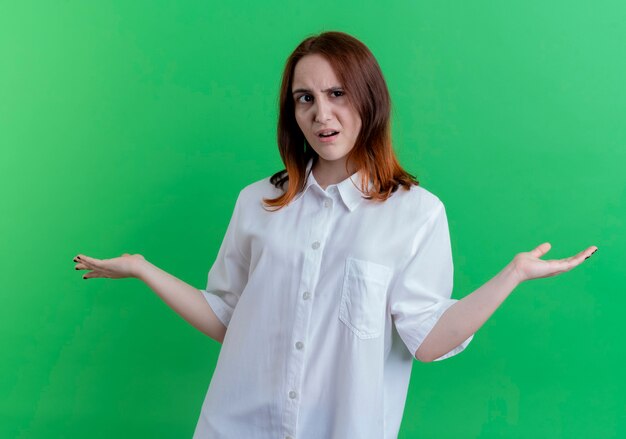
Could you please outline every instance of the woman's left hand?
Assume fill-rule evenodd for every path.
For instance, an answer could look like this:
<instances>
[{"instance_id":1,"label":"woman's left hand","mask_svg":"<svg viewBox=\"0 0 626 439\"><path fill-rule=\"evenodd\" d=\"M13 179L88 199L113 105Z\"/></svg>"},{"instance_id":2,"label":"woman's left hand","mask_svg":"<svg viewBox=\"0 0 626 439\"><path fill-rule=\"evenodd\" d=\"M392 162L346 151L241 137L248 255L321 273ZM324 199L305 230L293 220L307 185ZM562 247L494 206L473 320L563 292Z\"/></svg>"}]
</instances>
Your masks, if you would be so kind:
<instances>
[{"instance_id":1,"label":"woman's left hand","mask_svg":"<svg viewBox=\"0 0 626 439\"><path fill-rule=\"evenodd\" d=\"M552 246L547 242L540 245L531 251L517 254L513 260L513 264L514 270L518 277L519 282L532 279L550 277L569 271L580 264L599 249L595 246L591 246L577 254L567 258L556 260L545 260L539 259L549 251Z\"/></svg>"}]
</instances>

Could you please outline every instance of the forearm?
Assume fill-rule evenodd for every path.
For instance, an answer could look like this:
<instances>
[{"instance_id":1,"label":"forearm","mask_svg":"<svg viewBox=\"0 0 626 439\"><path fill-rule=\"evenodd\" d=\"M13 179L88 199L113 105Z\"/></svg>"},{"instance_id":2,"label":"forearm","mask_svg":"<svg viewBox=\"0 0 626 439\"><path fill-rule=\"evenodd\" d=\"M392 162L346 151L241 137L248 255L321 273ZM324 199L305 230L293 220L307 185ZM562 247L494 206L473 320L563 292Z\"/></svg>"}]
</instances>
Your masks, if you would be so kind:
<instances>
[{"instance_id":1,"label":"forearm","mask_svg":"<svg viewBox=\"0 0 626 439\"><path fill-rule=\"evenodd\" d=\"M432 361L447 353L459 345L477 331L489 318L520 282L512 262L482 286L448 308L440 318L421 345L415 354L417 359L421 361Z\"/></svg>"},{"instance_id":2,"label":"forearm","mask_svg":"<svg viewBox=\"0 0 626 439\"><path fill-rule=\"evenodd\" d=\"M145 283L170 307L193 326L208 336L221 343L227 329L219 320L199 290L164 271L147 261L143 261L137 269L137 277Z\"/></svg>"}]
</instances>

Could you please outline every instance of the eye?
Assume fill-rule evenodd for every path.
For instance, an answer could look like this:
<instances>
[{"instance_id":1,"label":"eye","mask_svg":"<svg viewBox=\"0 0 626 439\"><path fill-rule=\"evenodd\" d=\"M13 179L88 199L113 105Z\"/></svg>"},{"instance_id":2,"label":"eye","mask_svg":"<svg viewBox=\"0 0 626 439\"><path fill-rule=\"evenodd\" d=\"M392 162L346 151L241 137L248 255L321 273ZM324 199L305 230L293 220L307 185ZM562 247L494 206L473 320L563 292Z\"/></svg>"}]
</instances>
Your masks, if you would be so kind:
<instances>
[{"instance_id":1,"label":"eye","mask_svg":"<svg viewBox=\"0 0 626 439\"><path fill-rule=\"evenodd\" d=\"M342 90L334 90L331 92L334 97L340 97L345 95L345 92Z\"/></svg>"},{"instance_id":2,"label":"eye","mask_svg":"<svg viewBox=\"0 0 626 439\"><path fill-rule=\"evenodd\" d=\"M308 94L304 94L296 98L296 101L300 103L304 103L311 102L313 98L311 95Z\"/></svg>"}]
</instances>

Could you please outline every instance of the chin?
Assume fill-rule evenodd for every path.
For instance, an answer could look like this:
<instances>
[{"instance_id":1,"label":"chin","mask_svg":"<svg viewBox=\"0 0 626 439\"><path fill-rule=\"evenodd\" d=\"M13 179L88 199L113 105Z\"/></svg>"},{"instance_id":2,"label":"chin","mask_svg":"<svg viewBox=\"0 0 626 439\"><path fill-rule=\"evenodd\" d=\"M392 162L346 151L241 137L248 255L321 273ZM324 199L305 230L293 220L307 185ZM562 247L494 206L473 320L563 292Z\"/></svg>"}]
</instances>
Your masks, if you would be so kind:
<instances>
[{"instance_id":1,"label":"chin","mask_svg":"<svg viewBox=\"0 0 626 439\"><path fill-rule=\"evenodd\" d=\"M340 161L345 158L345 155L337 156L331 156L318 154L321 159L328 162L335 162Z\"/></svg>"},{"instance_id":2,"label":"chin","mask_svg":"<svg viewBox=\"0 0 626 439\"><path fill-rule=\"evenodd\" d=\"M343 159L346 157L348 152L339 151L334 148L336 147L330 147L326 146L315 150L320 158L326 161L335 161Z\"/></svg>"}]
</instances>

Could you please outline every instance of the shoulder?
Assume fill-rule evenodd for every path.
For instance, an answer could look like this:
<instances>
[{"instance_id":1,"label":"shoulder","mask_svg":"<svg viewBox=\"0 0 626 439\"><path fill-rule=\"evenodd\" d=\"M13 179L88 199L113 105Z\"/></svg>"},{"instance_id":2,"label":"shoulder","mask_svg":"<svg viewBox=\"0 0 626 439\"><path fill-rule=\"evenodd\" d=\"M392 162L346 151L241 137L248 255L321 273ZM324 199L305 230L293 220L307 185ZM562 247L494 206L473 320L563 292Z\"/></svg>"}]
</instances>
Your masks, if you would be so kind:
<instances>
[{"instance_id":1,"label":"shoulder","mask_svg":"<svg viewBox=\"0 0 626 439\"><path fill-rule=\"evenodd\" d=\"M420 185L413 185L407 190L401 187L387 200L383 204L390 203L384 209L386 213L385 216L391 220L394 224L398 224L397 230L403 230L407 237L421 236L425 230L429 230L432 225L447 222L446 212L442 200L436 195Z\"/></svg>"},{"instance_id":2,"label":"shoulder","mask_svg":"<svg viewBox=\"0 0 626 439\"><path fill-rule=\"evenodd\" d=\"M398 208L408 213L413 217L429 218L438 212L444 210L444 205L441 199L436 195L420 185L414 185L408 190L401 187L387 201L395 204L394 208Z\"/></svg>"},{"instance_id":3,"label":"shoulder","mask_svg":"<svg viewBox=\"0 0 626 439\"><path fill-rule=\"evenodd\" d=\"M265 198L274 198L282 194L282 190L275 187L270 181L270 176L264 178L248 184L241 189L239 193L237 202L241 208L247 208L262 207L264 197Z\"/></svg>"}]
</instances>

